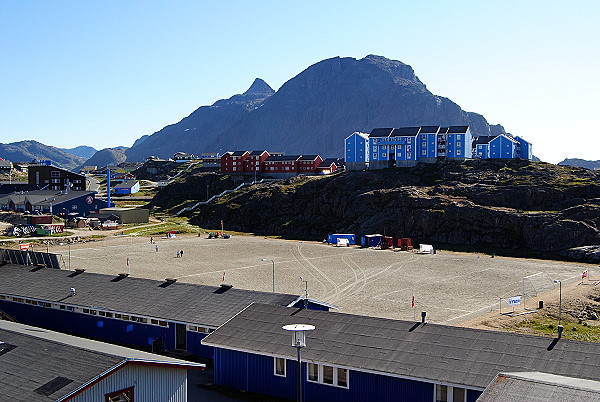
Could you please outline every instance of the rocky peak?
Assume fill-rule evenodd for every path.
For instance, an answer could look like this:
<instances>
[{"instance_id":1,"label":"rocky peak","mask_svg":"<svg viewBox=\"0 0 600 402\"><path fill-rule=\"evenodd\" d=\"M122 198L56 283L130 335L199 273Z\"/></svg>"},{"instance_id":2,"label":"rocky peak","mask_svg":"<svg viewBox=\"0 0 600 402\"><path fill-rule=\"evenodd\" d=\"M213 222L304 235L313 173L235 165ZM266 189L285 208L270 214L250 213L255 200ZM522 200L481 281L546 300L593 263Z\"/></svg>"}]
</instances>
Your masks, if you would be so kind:
<instances>
[{"instance_id":1,"label":"rocky peak","mask_svg":"<svg viewBox=\"0 0 600 402\"><path fill-rule=\"evenodd\" d=\"M253 83L247 91L242 94L245 95L262 95L267 96L273 94L275 91L263 80L259 78L256 78Z\"/></svg>"}]
</instances>

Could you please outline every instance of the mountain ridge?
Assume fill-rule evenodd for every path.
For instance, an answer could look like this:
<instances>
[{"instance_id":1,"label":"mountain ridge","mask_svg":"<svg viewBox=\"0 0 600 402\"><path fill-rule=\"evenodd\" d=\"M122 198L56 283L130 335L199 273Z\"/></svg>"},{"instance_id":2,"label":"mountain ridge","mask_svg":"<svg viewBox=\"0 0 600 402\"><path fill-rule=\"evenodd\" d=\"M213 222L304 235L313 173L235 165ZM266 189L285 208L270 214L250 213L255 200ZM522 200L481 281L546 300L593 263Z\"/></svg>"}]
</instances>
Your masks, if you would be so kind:
<instances>
[{"instance_id":1,"label":"mountain ridge","mask_svg":"<svg viewBox=\"0 0 600 402\"><path fill-rule=\"evenodd\" d=\"M470 125L475 134L486 135L505 132L501 125L490 126L482 115L462 110L459 105L444 97L432 94L416 75L412 67L407 64L375 55L369 55L362 59L340 56L323 60L310 66L283 84L276 92L262 80L257 78L246 92L216 102L210 106L202 106L177 123L165 127L125 151L129 161L140 161L149 154L166 158L178 151L199 154L203 152L221 152L242 149L266 149L296 153L316 153L325 156L343 156L343 138L355 131L370 132L373 127L394 127L416 125Z\"/></svg>"}]
</instances>

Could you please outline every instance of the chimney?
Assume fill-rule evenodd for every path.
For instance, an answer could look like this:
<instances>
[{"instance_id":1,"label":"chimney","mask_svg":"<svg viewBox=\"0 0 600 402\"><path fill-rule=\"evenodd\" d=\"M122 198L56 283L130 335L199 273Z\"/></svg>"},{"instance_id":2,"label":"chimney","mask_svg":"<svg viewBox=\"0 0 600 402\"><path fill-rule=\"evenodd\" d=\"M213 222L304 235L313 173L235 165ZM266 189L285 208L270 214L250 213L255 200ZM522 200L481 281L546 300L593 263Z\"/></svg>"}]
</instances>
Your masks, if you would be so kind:
<instances>
[{"instance_id":1,"label":"chimney","mask_svg":"<svg viewBox=\"0 0 600 402\"><path fill-rule=\"evenodd\" d=\"M561 339L562 337L563 330L563 326L562 325L558 325L558 339Z\"/></svg>"}]
</instances>

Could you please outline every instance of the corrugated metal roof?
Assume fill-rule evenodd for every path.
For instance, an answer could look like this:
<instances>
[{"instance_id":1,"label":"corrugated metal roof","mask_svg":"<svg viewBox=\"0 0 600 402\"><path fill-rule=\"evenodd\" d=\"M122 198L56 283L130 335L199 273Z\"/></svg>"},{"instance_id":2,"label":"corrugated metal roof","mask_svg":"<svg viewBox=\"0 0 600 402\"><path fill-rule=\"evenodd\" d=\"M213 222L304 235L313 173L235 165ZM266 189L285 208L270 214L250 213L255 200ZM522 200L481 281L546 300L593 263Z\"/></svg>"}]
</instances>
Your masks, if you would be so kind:
<instances>
[{"instance_id":1,"label":"corrugated metal roof","mask_svg":"<svg viewBox=\"0 0 600 402\"><path fill-rule=\"evenodd\" d=\"M500 373L488 386L482 395L478 398L477 402L498 402L513 401L546 402L554 401L559 402L585 402L600 401L600 382L582 379L537 372Z\"/></svg>"},{"instance_id":2,"label":"corrugated metal roof","mask_svg":"<svg viewBox=\"0 0 600 402\"><path fill-rule=\"evenodd\" d=\"M51 269L32 270L28 267L16 265L0 266L0 293L86 307L109 310L213 327L217 327L254 301L258 302L286 306L297 299L298 295L264 292L233 288L221 293L217 292L220 286L208 286L178 282L165 286L165 282L132 277L120 278L110 275L87 273L76 274L72 271ZM71 286L77 290L75 296L68 297Z\"/></svg>"},{"instance_id":3,"label":"corrugated metal roof","mask_svg":"<svg viewBox=\"0 0 600 402\"><path fill-rule=\"evenodd\" d=\"M556 341L550 338L432 324L422 324L413 322L310 310L303 310L258 304L253 304L207 337L202 342L213 346L295 358L295 349L290 346L290 335L281 329L282 325L299 323L315 325L316 329L307 335L307 344L302 353L304 360L336 365L362 370L484 389L500 371L541 371L561 375L600 380L600 344L565 340Z\"/></svg>"},{"instance_id":4,"label":"corrugated metal roof","mask_svg":"<svg viewBox=\"0 0 600 402\"><path fill-rule=\"evenodd\" d=\"M0 352L0 400L25 400L34 401L55 400L73 391L126 359L145 360L161 363L176 363L191 367L200 365L176 359L67 335L43 329L6 321L0 321L0 340L9 345L8 351Z\"/></svg>"}]
</instances>

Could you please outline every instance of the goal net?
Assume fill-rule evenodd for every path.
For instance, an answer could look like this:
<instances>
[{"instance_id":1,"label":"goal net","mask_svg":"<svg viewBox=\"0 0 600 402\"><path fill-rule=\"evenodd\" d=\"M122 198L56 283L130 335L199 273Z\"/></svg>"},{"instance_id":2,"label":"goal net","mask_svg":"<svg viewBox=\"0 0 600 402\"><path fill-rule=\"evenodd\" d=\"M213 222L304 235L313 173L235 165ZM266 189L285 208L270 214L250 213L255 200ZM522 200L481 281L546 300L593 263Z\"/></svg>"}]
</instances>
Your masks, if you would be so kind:
<instances>
[{"instance_id":1,"label":"goal net","mask_svg":"<svg viewBox=\"0 0 600 402\"><path fill-rule=\"evenodd\" d=\"M522 281L522 295L524 299L536 297L542 293L550 291L554 289L555 285L549 276L549 275L544 272L540 272L535 274L524 277Z\"/></svg>"}]
</instances>

